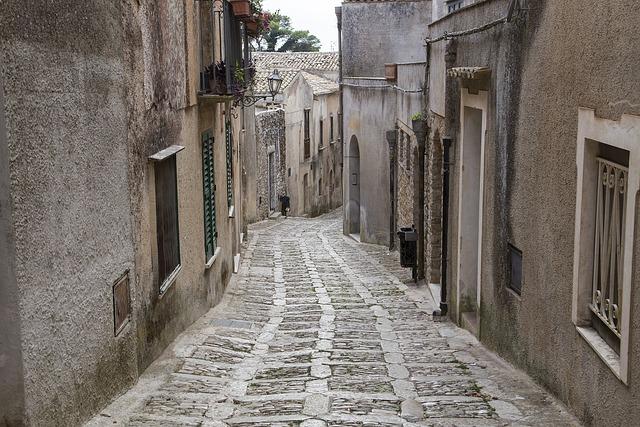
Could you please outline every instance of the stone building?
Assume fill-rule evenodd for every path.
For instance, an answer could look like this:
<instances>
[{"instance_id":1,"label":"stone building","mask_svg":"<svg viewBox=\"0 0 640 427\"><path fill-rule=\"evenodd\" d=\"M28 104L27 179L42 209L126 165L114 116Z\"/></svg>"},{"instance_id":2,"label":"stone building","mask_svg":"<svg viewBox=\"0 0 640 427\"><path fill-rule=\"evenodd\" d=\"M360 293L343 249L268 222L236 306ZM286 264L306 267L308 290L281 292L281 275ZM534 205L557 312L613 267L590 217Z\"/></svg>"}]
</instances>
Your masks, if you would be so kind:
<instances>
[{"instance_id":1,"label":"stone building","mask_svg":"<svg viewBox=\"0 0 640 427\"><path fill-rule=\"evenodd\" d=\"M272 214L280 212L280 196L287 194L287 181L286 174L287 156L285 134L285 112L281 109L277 109L258 113L255 117L256 125L256 165L255 174L257 186L257 219L262 220L269 218Z\"/></svg>"},{"instance_id":2,"label":"stone building","mask_svg":"<svg viewBox=\"0 0 640 427\"><path fill-rule=\"evenodd\" d=\"M254 52L253 57L256 68L255 93L268 98L256 104L257 120L265 125L273 126L277 121L265 121L260 118L263 111L282 108L285 114L282 136L286 142L285 166L286 182L276 196L287 194L290 199L290 214L294 216L314 216L328 212L342 205L342 142L340 138L340 116L338 74L338 52L296 52L292 53ZM283 80L280 94L273 99L269 94L268 77L276 68ZM259 153L256 176L270 176L268 169L269 157L260 158ZM276 200L276 209L268 205L271 209L256 207L262 214L256 217L263 219L268 211L279 210L280 202ZM274 196L273 190L270 197L265 194L257 194L258 203ZM264 133L276 134L277 130L272 129ZM282 173L278 168L277 174Z\"/></svg>"},{"instance_id":3,"label":"stone building","mask_svg":"<svg viewBox=\"0 0 640 427\"><path fill-rule=\"evenodd\" d=\"M79 425L134 383L139 375L179 333L219 301L239 259L242 207L239 156L243 112L232 107L230 69L222 73L204 73L204 67L226 58L228 63L242 63L242 26L227 1L212 2L86 2L80 7L67 1L27 2L4 0L0 21L0 193L0 425Z\"/></svg>"},{"instance_id":4,"label":"stone building","mask_svg":"<svg viewBox=\"0 0 640 427\"><path fill-rule=\"evenodd\" d=\"M342 205L342 150L338 126L340 114L339 103L339 87L336 82L302 70L284 92L285 103L287 144L287 178L291 207L291 214L295 216L316 216L330 211Z\"/></svg>"},{"instance_id":5,"label":"stone building","mask_svg":"<svg viewBox=\"0 0 640 427\"><path fill-rule=\"evenodd\" d=\"M640 413L637 401L640 360L640 295L631 291L640 278L636 250L640 234L634 227L639 218L636 198L640 181L640 74L639 69L640 37L636 29L640 11L635 2L486 0L456 10L428 27L429 80L427 93L430 134L427 151L439 151L450 145L450 180L447 253L447 300L450 317L473 332L484 342L559 396L588 425L634 425Z\"/></svg>"},{"instance_id":6,"label":"stone building","mask_svg":"<svg viewBox=\"0 0 640 427\"><path fill-rule=\"evenodd\" d=\"M422 92L425 76L425 52L419 48L424 42L431 16L431 1L396 1L388 0L365 2L355 1L344 1L339 16L342 35L342 88L344 100L345 175L344 192L344 232L361 241L393 246L398 226L416 226L422 236L429 229L427 219L420 217L425 203L424 191L418 191L417 186L425 177L424 141L418 141L412 127L412 116L424 109ZM425 255L421 255L421 275L424 275ZM422 244L420 253L427 254ZM386 138L390 131L393 137Z\"/></svg>"}]
</instances>

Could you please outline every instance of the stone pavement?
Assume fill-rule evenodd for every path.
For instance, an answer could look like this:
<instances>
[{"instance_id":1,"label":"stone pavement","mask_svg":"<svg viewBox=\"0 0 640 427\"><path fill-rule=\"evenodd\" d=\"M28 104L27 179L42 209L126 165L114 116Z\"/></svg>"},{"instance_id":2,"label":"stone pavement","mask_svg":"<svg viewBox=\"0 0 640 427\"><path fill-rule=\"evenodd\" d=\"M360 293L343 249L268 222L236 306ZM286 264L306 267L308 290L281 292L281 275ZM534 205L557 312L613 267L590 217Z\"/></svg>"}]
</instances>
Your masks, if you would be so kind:
<instances>
[{"instance_id":1,"label":"stone pavement","mask_svg":"<svg viewBox=\"0 0 640 427\"><path fill-rule=\"evenodd\" d=\"M410 272L398 267L397 254L391 254L383 247L360 244L342 236L340 211L315 219L283 219L253 225L246 245L240 274L235 277L222 303L189 328L143 375L137 385L91 421L88 425L183 426L422 426L559 426L580 425L564 408L528 378L482 347L471 335L447 322L434 322L431 316L433 304L428 292L410 283Z\"/></svg>"}]
</instances>

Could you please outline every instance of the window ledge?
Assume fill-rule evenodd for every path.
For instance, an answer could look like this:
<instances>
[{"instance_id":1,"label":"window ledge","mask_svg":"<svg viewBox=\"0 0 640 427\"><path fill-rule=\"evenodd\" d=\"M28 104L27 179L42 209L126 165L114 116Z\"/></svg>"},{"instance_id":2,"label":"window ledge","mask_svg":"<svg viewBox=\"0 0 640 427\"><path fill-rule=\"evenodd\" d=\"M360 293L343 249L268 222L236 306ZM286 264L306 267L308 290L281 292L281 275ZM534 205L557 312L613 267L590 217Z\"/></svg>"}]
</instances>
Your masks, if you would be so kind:
<instances>
[{"instance_id":1,"label":"window ledge","mask_svg":"<svg viewBox=\"0 0 640 427\"><path fill-rule=\"evenodd\" d=\"M233 205L229 207L229 211L228 216L230 218L234 218L235 214L235 206Z\"/></svg>"},{"instance_id":2,"label":"window ledge","mask_svg":"<svg viewBox=\"0 0 640 427\"><path fill-rule=\"evenodd\" d=\"M319 146L318 150L320 151L324 151L326 147L323 145L321 146Z\"/></svg>"},{"instance_id":3,"label":"window ledge","mask_svg":"<svg viewBox=\"0 0 640 427\"><path fill-rule=\"evenodd\" d=\"M329 142L331 143L329 144L334 145L336 142L336 140L334 140Z\"/></svg>"},{"instance_id":4,"label":"window ledge","mask_svg":"<svg viewBox=\"0 0 640 427\"><path fill-rule=\"evenodd\" d=\"M621 377L620 360L620 356L614 352L612 348L602 339L595 329L588 327L575 326L579 334L589 345L601 359L612 371L617 378L627 385L627 381Z\"/></svg>"},{"instance_id":5,"label":"window ledge","mask_svg":"<svg viewBox=\"0 0 640 427\"><path fill-rule=\"evenodd\" d=\"M221 251L221 247L217 247L214 252L214 254L205 265L205 270L207 270L211 268L214 264L218 258Z\"/></svg>"},{"instance_id":6,"label":"window ledge","mask_svg":"<svg viewBox=\"0 0 640 427\"><path fill-rule=\"evenodd\" d=\"M169 288L174 284L182 269L182 265L179 265L163 283L160 288L160 295L161 297L165 295Z\"/></svg>"}]
</instances>

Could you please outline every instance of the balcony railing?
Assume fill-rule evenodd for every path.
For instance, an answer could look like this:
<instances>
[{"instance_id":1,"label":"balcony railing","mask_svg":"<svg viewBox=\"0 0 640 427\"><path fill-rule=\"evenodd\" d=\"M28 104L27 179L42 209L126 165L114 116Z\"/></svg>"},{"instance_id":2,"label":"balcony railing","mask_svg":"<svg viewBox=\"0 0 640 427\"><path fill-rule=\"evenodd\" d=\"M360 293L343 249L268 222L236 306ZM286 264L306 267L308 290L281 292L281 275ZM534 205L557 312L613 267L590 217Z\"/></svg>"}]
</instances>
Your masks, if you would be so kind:
<instances>
[{"instance_id":1,"label":"balcony railing","mask_svg":"<svg viewBox=\"0 0 640 427\"><path fill-rule=\"evenodd\" d=\"M598 177L594 261L592 301L590 307L593 312L619 339L621 335L622 277L624 265L624 233L626 205L626 195L628 179L628 168L604 159L598 158Z\"/></svg>"},{"instance_id":2,"label":"balcony railing","mask_svg":"<svg viewBox=\"0 0 640 427\"><path fill-rule=\"evenodd\" d=\"M234 15L231 5L228 0L218 0L208 1L200 0L200 78L199 95L241 96L251 84L255 71L251 63L249 52L249 45L242 18Z\"/></svg>"}]
</instances>

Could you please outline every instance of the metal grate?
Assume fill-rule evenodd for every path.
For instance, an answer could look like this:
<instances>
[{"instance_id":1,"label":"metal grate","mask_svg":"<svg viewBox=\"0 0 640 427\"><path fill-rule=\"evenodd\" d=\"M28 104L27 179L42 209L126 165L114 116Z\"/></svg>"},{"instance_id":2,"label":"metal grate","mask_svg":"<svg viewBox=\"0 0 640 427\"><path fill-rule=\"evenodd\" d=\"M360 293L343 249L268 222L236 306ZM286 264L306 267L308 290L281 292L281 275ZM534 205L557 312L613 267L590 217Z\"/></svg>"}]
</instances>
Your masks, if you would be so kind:
<instances>
[{"instance_id":1,"label":"metal grate","mask_svg":"<svg viewBox=\"0 0 640 427\"><path fill-rule=\"evenodd\" d=\"M591 310L619 339L621 334L622 280L622 275L624 267L624 233L626 205L626 193L628 181L628 168L598 157L598 177L594 255L593 282Z\"/></svg>"},{"instance_id":2,"label":"metal grate","mask_svg":"<svg viewBox=\"0 0 640 427\"><path fill-rule=\"evenodd\" d=\"M521 295L522 289L523 280L522 273L522 252L517 248L509 243L510 268L510 272L509 287L519 295Z\"/></svg>"},{"instance_id":3,"label":"metal grate","mask_svg":"<svg viewBox=\"0 0 640 427\"><path fill-rule=\"evenodd\" d=\"M130 299L130 288L129 284L128 271L113 285L113 296L114 318L114 332L115 336L119 335L121 331L125 328L129 321L131 312Z\"/></svg>"}]
</instances>

